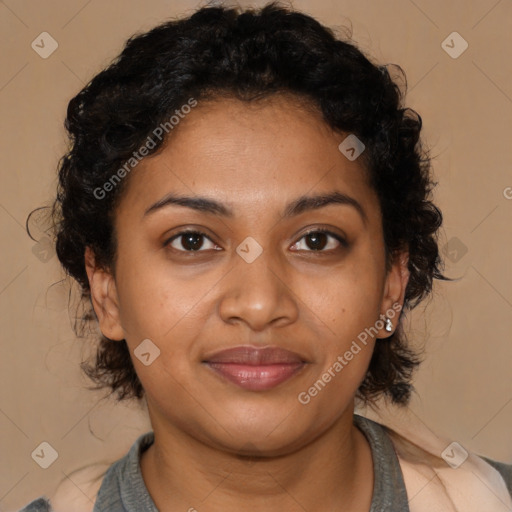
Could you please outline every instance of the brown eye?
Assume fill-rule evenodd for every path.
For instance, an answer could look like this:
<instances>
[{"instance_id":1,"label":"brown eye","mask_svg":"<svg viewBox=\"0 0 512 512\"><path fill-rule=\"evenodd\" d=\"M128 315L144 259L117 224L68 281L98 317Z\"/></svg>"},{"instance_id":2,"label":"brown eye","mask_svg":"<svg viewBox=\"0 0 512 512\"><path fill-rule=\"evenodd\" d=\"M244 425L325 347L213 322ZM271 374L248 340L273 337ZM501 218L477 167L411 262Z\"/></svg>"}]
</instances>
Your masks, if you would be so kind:
<instances>
[{"instance_id":1,"label":"brown eye","mask_svg":"<svg viewBox=\"0 0 512 512\"><path fill-rule=\"evenodd\" d=\"M326 252L337 249L340 245L344 247L348 245L344 239L338 235L327 230L318 229L307 233L293 246L298 250L305 250L309 252ZM301 247L296 247L302 242L300 241L305 240Z\"/></svg>"},{"instance_id":2,"label":"brown eye","mask_svg":"<svg viewBox=\"0 0 512 512\"><path fill-rule=\"evenodd\" d=\"M168 240L165 244L171 246L172 248L182 252L199 252L203 250L213 249L217 246L210 240L206 234L196 231L185 231L177 234ZM212 245L208 248L208 243Z\"/></svg>"},{"instance_id":3,"label":"brown eye","mask_svg":"<svg viewBox=\"0 0 512 512\"><path fill-rule=\"evenodd\" d=\"M329 236L324 233L317 232L315 233L309 234L305 236L306 244L310 249L315 250L321 250L327 245Z\"/></svg>"}]
</instances>

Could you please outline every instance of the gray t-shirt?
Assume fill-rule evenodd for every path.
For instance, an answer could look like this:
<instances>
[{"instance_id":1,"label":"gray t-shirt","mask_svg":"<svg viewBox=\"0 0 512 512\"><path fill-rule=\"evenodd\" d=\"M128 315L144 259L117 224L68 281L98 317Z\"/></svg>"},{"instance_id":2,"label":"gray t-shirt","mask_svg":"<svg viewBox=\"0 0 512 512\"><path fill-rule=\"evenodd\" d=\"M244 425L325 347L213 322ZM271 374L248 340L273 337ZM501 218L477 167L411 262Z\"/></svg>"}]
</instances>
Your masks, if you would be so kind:
<instances>
[{"instance_id":1,"label":"gray t-shirt","mask_svg":"<svg viewBox=\"0 0 512 512\"><path fill-rule=\"evenodd\" d=\"M154 437L153 432L149 432L140 436L135 442L128 453L109 468L100 487L93 512L158 512L143 480L140 467L140 455L153 443ZM370 512L409 512L407 494L399 461L391 441L383 426L373 421L358 415L354 415L354 424L363 432L369 443L372 454L374 469L374 483L373 494ZM48 500L44 498L40 498L23 508L20 512L53 512ZM485 459L501 473L512 495L512 465L504 464Z\"/></svg>"}]
</instances>

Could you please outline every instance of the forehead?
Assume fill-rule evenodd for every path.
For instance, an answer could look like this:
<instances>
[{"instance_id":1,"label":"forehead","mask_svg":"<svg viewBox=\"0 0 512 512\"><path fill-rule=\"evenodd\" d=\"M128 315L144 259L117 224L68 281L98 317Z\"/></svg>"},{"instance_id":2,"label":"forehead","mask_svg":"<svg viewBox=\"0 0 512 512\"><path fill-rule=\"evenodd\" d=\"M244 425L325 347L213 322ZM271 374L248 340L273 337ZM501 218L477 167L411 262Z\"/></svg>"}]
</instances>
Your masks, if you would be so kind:
<instances>
[{"instance_id":1,"label":"forehead","mask_svg":"<svg viewBox=\"0 0 512 512\"><path fill-rule=\"evenodd\" d=\"M235 210L242 207L246 211L268 209L274 204L279 207L297 197L312 193L327 193L335 190L356 198L370 210L377 206L377 197L369 186L366 171L361 160L350 161L337 148L347 135L332 130L315 108L295 98L281 95L253 103L244 102L233 98L225 98L200 103L182 119L172 132L165 146L158 153L143 160L132 174L125 194L131 207L143 208L170 192L213 197Z\"/></svg>"}]
</instances>

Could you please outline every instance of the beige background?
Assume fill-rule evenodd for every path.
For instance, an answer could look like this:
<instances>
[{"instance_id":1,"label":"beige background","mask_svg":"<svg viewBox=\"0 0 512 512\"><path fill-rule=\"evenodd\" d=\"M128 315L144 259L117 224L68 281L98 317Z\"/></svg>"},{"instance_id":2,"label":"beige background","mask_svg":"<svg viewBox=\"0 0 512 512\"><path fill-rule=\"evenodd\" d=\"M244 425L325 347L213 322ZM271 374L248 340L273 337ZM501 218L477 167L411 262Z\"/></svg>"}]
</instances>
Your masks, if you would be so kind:
<instances>
[{"instance_id":1,"label":"beige background","mask_svg":"<svg viewBox=\"0 0 512 512\"><path fill-rule=\"evenodd\" d=\"M511 130L512 115L511 2L506 0L453 1L401 0L380 1L358 0L298 0L293 4L332 26L352 23L354 39L380 62L399 63L409 79L409 104L423 115L426 140L432 148L438 185L435 196L446 217L440 245L448 244L445 273L459 281L435 286L434 299L411 314L411 340L426 347L427 357L415 380L418 392L409 409L431 429L471 450L512 463L512 381L511 377L512 285L511 257L512 181ZM125 453L138 435L150 428L145 412L136 406L99 402L100 395L83 389L87 382L78 367L85 343L72 334L73 311L67 311L68 285L63 279L56 257L46 253L43 237L37 245L25 235L24 222L30 210L49 201L54 193L56 164L65 149L63 121L68 100L121 50L124 40L134 32L147 29L169 17L188 13L201 4L191 1L44 1L6 0L0 3L0 35L2 54L0 71L1 145L0 229L1 233L0 278L1 385L0 390L0 511L13 510L45 492L50 497L59 480L83 465L99 460L112 461ZM43 441L49 442L60 455L50 468L43 470L31 458L32 451ZM48 59L42 59L30 46L42 31L50 33L60 46ZM457 59L450 58L440 44L455 30L470 44Z\"/></svg>"}]
</instances>

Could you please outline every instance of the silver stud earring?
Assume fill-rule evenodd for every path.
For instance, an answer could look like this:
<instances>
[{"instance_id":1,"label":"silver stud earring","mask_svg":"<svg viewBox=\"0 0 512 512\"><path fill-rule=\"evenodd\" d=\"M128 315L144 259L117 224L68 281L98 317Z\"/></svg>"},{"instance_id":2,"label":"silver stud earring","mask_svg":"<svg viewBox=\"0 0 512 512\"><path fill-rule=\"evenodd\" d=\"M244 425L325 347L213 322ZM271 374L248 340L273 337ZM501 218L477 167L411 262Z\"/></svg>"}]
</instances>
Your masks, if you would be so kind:
<instances>
[{"instance_id":1,"label":"silver stud earring","mask_svg":"<svg viewBox=\"0 0 512 512\"><path fill-rule=\"evenodd\" d=\"M393 329L393 325L391 321L387 316L385 319L385 329L387 332L391 332Z\"/></svg>"}]
</instances>

